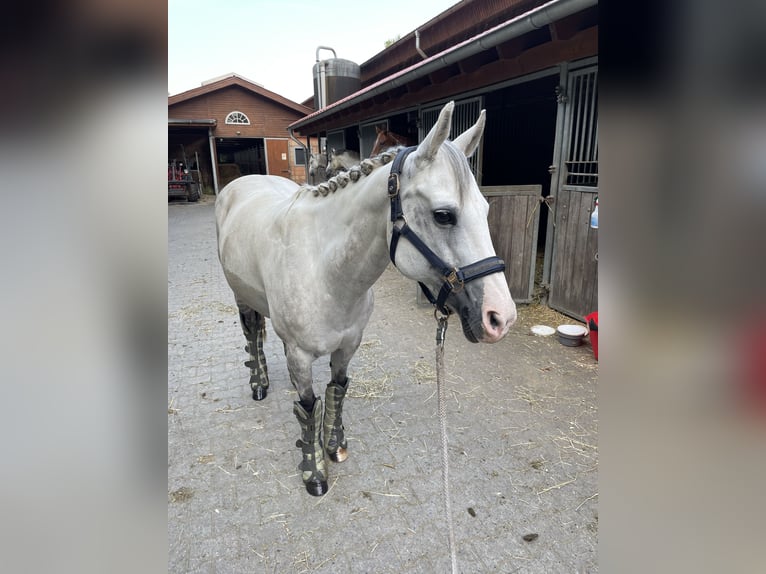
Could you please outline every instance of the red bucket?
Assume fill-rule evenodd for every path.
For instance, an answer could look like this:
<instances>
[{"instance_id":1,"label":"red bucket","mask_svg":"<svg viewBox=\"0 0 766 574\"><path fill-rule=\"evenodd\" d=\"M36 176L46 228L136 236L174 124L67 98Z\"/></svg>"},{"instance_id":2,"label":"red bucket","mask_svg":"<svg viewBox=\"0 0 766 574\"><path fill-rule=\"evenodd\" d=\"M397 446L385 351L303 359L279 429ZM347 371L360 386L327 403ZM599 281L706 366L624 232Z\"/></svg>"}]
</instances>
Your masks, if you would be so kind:
<instances>
[{"instance_id":1,"label":"red bucket","mask_svg":"<svg viewBox=\"0 0 766 574\"><path fill-rule=\"evenodd\" d=\"M584 317L589 330L589 336L593 350L595 359L598 361L598 310L589 314Z\"/></svg>"}]
</instances>

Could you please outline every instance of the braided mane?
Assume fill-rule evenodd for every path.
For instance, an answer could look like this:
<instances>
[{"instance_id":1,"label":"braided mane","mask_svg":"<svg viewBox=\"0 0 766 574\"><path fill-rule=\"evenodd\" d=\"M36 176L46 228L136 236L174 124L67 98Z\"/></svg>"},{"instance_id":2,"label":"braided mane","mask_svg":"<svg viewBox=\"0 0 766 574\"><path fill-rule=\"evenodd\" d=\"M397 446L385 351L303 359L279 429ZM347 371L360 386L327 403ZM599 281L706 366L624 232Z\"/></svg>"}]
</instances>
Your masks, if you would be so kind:
<instances>
[{"instance_id":1,"label":"braided mane","mask_svg":"<svg viewBox=\"0 0 766 574\"><path fill-rule=\"evenodd\" d=\"M332 177L327 181L315 186L304 184L297 190L297 194L301 195L311 192L314 197L325 196L336 191L338 187L344 188L348 185L358 181L361 178L368 175L375 169L390 162L394 159L400 148L393 148L381 153L376 156L361 161L360 164L352 167L346 172L342 172L337 175Z\"/></svg>"}]
</instances>

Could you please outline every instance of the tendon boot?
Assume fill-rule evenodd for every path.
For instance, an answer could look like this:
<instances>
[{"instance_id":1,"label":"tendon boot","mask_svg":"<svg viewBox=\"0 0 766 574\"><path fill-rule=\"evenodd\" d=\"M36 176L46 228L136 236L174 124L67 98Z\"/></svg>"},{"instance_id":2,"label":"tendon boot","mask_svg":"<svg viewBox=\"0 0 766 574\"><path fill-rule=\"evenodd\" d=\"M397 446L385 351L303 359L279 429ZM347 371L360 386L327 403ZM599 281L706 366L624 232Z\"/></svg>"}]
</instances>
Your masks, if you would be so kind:
<instances>
[{"instance_id":1,"label":"tendon boot","mask_svg":"<svg viewBox=\"0 0 766 574\"><path fill-rule=\"evenodd\" d=\"M250 369L250 378L249 382L252 392L252 396L253 400L259 401L266 398L269 385L268 372L267 366L263 349L262 339L260 337L258 341L249 340L245 350L249 353L251 358L243 364Z\"/></svg>"},{"instance_id":2,"label":"tendon boot","mask_svg":"<svg viewBox=\"0 0 766 574\"><path fill-rule=\"evenodd\" d=\"M323 410L321 399L316 398L311 412L309 414L298 401L294 402L294 407L293 411L301 427L302 432L301 438L296 442L296 446L302 448L303 460L299 466L302 471L302 478L308 493L314 496L322 496L328 491L327 478L322 440L322 430L321 419Z\"/></svg>"},{"instance_id":3,"label":"tendon boot","mask_svg":"<svg viewBox=\"0 0 766 574\"><path fill-rule=\"evenodd\" d=\"M268 373L265 356L263 350L263 344L266 334L266 327L265 318L256 311L238 301L239 315L243 333L247 341L245 351L249 353L251 359L245 362L245 366L249 368L251 374L249 382L254 400L259 401L266 398L269 384Z\"/></svg>"},{"instance_id":4,"label":"tendon boot","mask_svg":"<svg viewBox=\"0 0 766 574\"><path fill-rule=\"evenodd\" d=\"M325 411L323 421L323 427L325 449L330 458L335 462L343 462L347 457L347 443L344 433L344 428L342 422L342 407L348 386L349 380L347 377L343 383L332 381L328 384L326 391L326 400Z\"/></svg>"}]
</instances>

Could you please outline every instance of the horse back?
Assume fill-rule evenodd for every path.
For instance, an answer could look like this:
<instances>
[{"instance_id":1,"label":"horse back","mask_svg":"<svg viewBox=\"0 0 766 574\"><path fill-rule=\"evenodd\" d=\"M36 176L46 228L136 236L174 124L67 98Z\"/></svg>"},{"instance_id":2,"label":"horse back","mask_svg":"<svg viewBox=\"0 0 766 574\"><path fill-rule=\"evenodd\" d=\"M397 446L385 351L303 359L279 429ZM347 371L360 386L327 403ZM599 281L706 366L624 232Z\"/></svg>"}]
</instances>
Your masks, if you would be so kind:
<instances>
[{"instance_id":1,"label":"horse back","mask_svg":"<svg viewBox=\"0 0 766 574\"><path fill-rule=\"evenodd\" d=\"M260 260L269 255L263 252L270 242L264 240L276 232L274 228L282 222L282 216L299 186L293 181L277 176L249 175L234 180L222 189L216 200L215 211L219 258L226 278L236 297L268 316L268 304L265 298L265 288Z\"/></svg>"}]
</instances>

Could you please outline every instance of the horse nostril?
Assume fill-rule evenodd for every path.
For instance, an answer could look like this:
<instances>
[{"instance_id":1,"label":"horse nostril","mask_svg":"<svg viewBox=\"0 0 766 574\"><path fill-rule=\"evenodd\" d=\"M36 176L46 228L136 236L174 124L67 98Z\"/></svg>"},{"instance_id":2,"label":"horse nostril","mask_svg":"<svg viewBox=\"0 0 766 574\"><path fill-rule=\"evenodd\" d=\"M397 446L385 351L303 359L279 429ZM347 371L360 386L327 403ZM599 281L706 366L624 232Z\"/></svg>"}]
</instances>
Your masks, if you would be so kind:
<instances>
[{"instance_id":1,"label":"horse nostril","mask_svg":"<svg viewBox=\"0 0 766 574\"><path fill-rule=\"evenodd\" d=\"M497 329L501 327L501 323L499 319L499 315L495 312L493 311L489 313L489 321L490 325L493 329Z\"/></svg>"}]
</instances>

